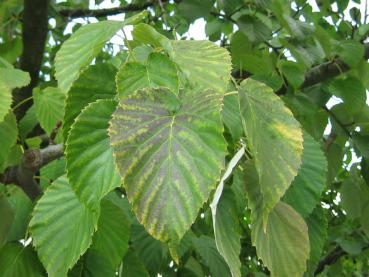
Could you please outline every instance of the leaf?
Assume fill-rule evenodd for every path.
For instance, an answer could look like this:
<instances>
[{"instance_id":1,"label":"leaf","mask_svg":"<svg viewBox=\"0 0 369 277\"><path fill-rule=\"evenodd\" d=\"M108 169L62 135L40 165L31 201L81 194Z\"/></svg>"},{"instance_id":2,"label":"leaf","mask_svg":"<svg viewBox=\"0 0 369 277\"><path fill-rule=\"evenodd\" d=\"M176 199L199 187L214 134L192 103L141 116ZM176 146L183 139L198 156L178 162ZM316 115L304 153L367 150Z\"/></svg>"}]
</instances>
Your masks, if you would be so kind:
<instances>
[{"instance_id":1,"label":"leaf","mask_svg":"<svg viewBox=\"0 0 369 277\"><path fill-rule=\"evenodd\" d=\"M198 238L193 238L193 245L195 250L200 256L202 260L202 263L206 265L210 270L211 276L218 277L223 277L232 276L227 265L223 258L217 250L214 240L207 236L203 235Z\"/></svg>"},{"instance_id":2,"label":"leaf","mask_svg":"<svg viewBox=\"0 0 369 277\"><path fill-rule=\"evenodd\" d=\"M233 277L237 276L241 276L241 264L239 256L241 252L241 243L240 241L241 237L239 227L239 223L237 215L237 204L234 193L229 189L223 190L223 192L219 202L217 206L217 212L213 220L215 239L216 244L217 248L227 263L229 267Z\"/></svg>"},{"instance_id":3,"label":"leaf","mask_svg":"<svg viewBox=\"0 0 369 277\"><path fill-rule=\"evenodd\" d=\"M100 200L110 191L120 185L120 178L118 173L115 169L113 153L109 143L109 139L107 131L111 116L116 106L116 102L112 100L102 99L88 105L76 119L74 124L72 125L66 145L66 160L67 174L72 188L80 200L93 210L98 210L100 205Z\"/></svg>"},{"instance_id":4,"label":"leaf","mask_svg":"<svg viewBox=\"0 0 369 277\"><path fill-rule=\"evenodd\" d=\"M42 167L40 170L40 186L44 189L45 189L55 180L59 177L65 174L66 170L66 164L65 157L61 157L61 158L55 160Z\"/></svg>"},{"instance_id":5,"label":"leaf","mask_svg":"<svg viewBox=\"0 0 369 277\"><path fill-rule=\"evenodd\" d=\"M224 98L224 106L222 110L222 119L225 125L229 131L234 141L239 141L243 134L242 122L241 119L239 103L238 96L237 94L233 94L227 95Z\"/></svg>"},{"instance_id":6,"label":"leaf","mask_svg":"<svg viewBox=\"0 0 369 277\"><path fill-rule=\"evenodd\" d=\"M334 95L341 98L343 100L345 109L348 113L353 115L360 112L366 104L366 90L360 80L353 77L348 77L344 79L335 79L330 83L329 88L330 92Z\"/></svg>"},{"instance_id":7,"label":"leaf","mask_svg":"<svg viewBox=\"0 0 369 277\"><path fill-rule=\"evenodd\" d=\"M141 23L136 25L135 25L132 32L132 36L134 40L134 41L153 46L155 48L163 48L167 51L171 50L170 40L165 36L161 34L148 24Z\"/></svg>"},{"instance_id":8,"label":"leaf","mask_svg":"<svg viewBox=\"0 0 369 277\"><path fill-rule=\"evenodd\" d=\"M7 237L8 241L17 241L25 238L26 232L30 218L30 215L33 207L32 202L29 198L23 191L20 187L13 185L7 185L7 198L10 205L14 213L14 219Z\"/></svg>"},{"instance_id":9,"label":"leaf","mask_svg":"<svg viewBox=\"0 0 369 277\"><path fill-rule=\"evenodd\" d=\"M302 164L297 176L295 178L283 198L283 201L292 206L302 217L306 218L314 209L319 202L321 194L326 184L327 170L327 162L324 154L319 144L305 131L303 135L304 139L303 146Z\"/></svg>"},{"instance_id":10,"label":"leaf","mask_svg":"<svg viewBox=\"0 0 369 277\"><path fill-rule=\"evenodd\" d=\"M363 58L365 49L364 48L364 44L363 46L360 42L353 40L343 40L345 41L340 41L336 43L335 50L336 52L339 56L347 65L351 67L355 67Z\"/></svg>"},{"instance_id":11,"label":"leaf","mask_svg":"<svg viewBox=\"0 0 369 277\"><path fill-rule=\"evenodd\" d=\"M42 90L37 88L33 90L33 97L35 108L36 115L39 121L42 128L50 135L54 128L57 126L58 122L62 121L64 114L64 106L65 94L59 90L61 89L50 87L48 87Z\"/></svg>"},{"instance_id":12,"label":"leaf","mask_svg":"<svg viewBox=\"0 0 369 277\"><path fill-rule=\"evenodd\" d=\"M326 216L325 212L321 206L317 206L312 213L306 220L308 228L310 245L310 257L308 261L308 271L312 276L320 260L327 237L328 222Z\"/></svg>"},{"instance_id":13,"label":"leaf","mask_svg":"<svg viewBox=\"0 0 369 277\"><path fill-rule=\"evenodd\" d=\"M226 170L214 194L212 203L210 205L212 213L213 226L215 238L216 246L219 252L223 257L227 263L231 271L233 277L236 276L242 276L240 271L241 265L239 257L241 249L240 240L239 223L237 215L237 202L233 192L230 188L223 191L224 185L224 181L231 175L234 168L242 157L244 156L245 150L243 146L233 157L230 161Z\"/></svg>"},{"instance_id":14,"label":"leaf","mask_svg":"<svg viewBox=\"0 0 369 277\"><path fill-rule=\"evenodd\" d=\"M38 253L40 259L50 276L65 276L68 270L77 262L79 258L88 248L92 240L92 235L97 224L97 215L88 210L84 205L80 203L69 185L65 175L57 179L45 192L35 206L30 224L30 231L32 235L34 245Z\"/></svg>"},{"instance_id":15,"label":"leaf","mask_svg":"<svg viewBox=\"0 0 369 277\"><path fill-rule=\"evenodd\" d=\"M4 121L0 121L0 136L1 140L0 155L0 171L1 173L5 169L9 153L15 143L16 143L18 134L17 125L16 119L13 113L9 113L5 116Z\"/></svg>"},{"instance_id":16,"label":"leaf","mask_svg":"<svg viewBox=\"0 0 369 277\"><path fill-rule=\"evenodd\" d=\"M210 0L187 0L179 3L177 7L178 15L179 15L185 18L188 22L189 23L191 23L198 18L205 17L208 15L214 3Z\"/></svg>"},{"instance_id":17,"label":"leaf","mask_svg":"<svg viewBox=\"0 0 369 277\"><path fill-rule=\"evenodd\" d=\"M131 223L128 217L125 213L123 209L107 199L103 199L101 203L101 214L99 218L97 232L95 233L91 247L89 251L92 250L108 261L108 265L113 269L116 270L121 262L123 257L128 249L128 243L130 236L130 231Z\"/></svg>"},{"instance_id":18,"label":"leaf","mask_svg":"<svg viewBox=\"0 0 369 277\"><path fill-rule=\"evenodd\" d=\"M6 243L8 235L11 229L14 219L14 212L7 198L2 195L0 195L0 213L1 217L0 234L0 249Z\"/></svg>"},{"instance_id":19,"label":"leaf","mask_svg":"<svg viewBox=\"0 0 369 277\"><path fill-rule=\"evenodd\" d=\"M38 123L38 119L37 118L35 109L35 105L32 105L27 111L20 121L19 122L19 135L20 139L22 142L26 140L27 136L34 128Z\"/></svg>"},{"instance_id":20,"label":"leaf","mask_svg":"<svg viewBox=\"0 0 369 277\"><path fill-rule=\"evenodd\" d=\"M263 229L263 223L261 218L252 223L252 240L253 244L256 248L258 257L262 259L263 263L267 266L270 271L272 276L302 276L306 269L306 262L309 257L310 247L309 242L308 229L306 224L300 215L296 212L288 205L282 202L278 202L270 213L265 231Z\"/></svg>"},{"instance_id":21,"label":"leaf","mask_svg":"<svg viewBox=\"0 0 369 277\"><path fill-rule=\"evenodd\" d=\"M142 262L133 251L130 250L125 256L123 262L123 267L122 276L129 277L148 277L150 276Z\"/></svg>"},{"instance_id":22,"label":"leaf","mask_svg":"<svg viewBox=\"0 0 369 277\"><path fill-rule=\"evenodd\" d=\"M180 70L187 78L191 84L196 90L209 89L213 89L218 92L224 93L230 77L231 63L230 56L226 49L220 47L208 41L188 41L180 40L178 41L172 41L172 47L173 51L169 52L169 55L173 61L177 64Z\"/></svg>"},{"instance_id":23,"label":"leaf","mask_svg":"<svg viewBox=\"0 0 369 277\"><path fill-rule=\"evenodd\" d=\"M166 87L173 92L178 94L179 84L176 66L166 55L158 53L151 53L148 58L147 65L143 65L137 62L133 62L125 63L118 72L116 79L118 92L121 97L130 95L137 90L148 87L155 88L162 87Z\"/></svg>"},{"instance_id":24,"label":"leaf","mask_svg":"<svg viewBox=\"0 0 369 277\"><path fill-rule=\"evenodd\" d=\"M132 230L131 235L132 233L131 242L132 248L135 249L135 252L144 265L147 271L153 276L157 275L161 269L164 263L167 259L167 253L163 243L155 239L147 233L142 225L137 223L132 225Z\"/></svg>"},{"instance_id":25,"label":"leaf","mask_svg":"<svg viewBox=\"0 0 369 277\"><path fill-rule=\"evenodd\" d=\"M268 26L264 24L265 23L255 16L245 15L243 15L237 20L237 24L240 30L241 31L248 37L250 41L255 42L260 42L264 41L269 40L272 34L272 33Z\"/></svg>"},{"instance_id":26,"label":"leaf","mask_svg":"<svg viewBox=\"0 0 369 277\"><path fill-rule=\"evenodd\" d=\"M34 277L40 277L45 275L43 268L41 264L31 246L23 247L21 243L17 242L12 243L7 243L4 247L0 249L0 276L5 277L25 276Z\"/></svg>"},{"instance_id":27,"label":"leaf","mask_svg":"<svg viewBox=\"0 0 369 277\"><path fill-rule=\"evenodd\" d=\"M68 94L65 105L65 112L63 124L63 133L64 141L66 141L69 134L69 130L75 119L78 116L85 106L99 99L113 99L116 94L115 76L117 71L112 65L106 64L91 65L86 71L85 70L71 88Z\"/></svg>"},{"instance_id":28,"label":"leaf","mask_svg":"<svg viewBox=\"0 0 369 277\"><path fill-rule=\"evenodd\" d=\"M72 268L68 274L68 277L102 277L100 276L109 277L116 277L116 269L112 268L108 261L106 256L102 256L97 252L91 249L89 249L80 259L76 265Z\"/></svg>"},{"instance_id":29,"label":"leaf","mask_svg":"<svg viewBox=\"0 0 369 277\"><path fill-rule=\"evenodd\" d=\"M141 20L146 16L147 12L144 11L123 21L102 21L82 26L65 42L57 53L55 59L55 74L59 87L64 93L68 92L72 85L78 78L80 74L92 61L101 50L106 41L108 41L117 31L125 26L134 24Z\"/></svg>"},{"instance_id":30,"label":"leaf","mask_svg":"<svg viewBox=\"0 0 369 277\"><path fill-rule=\"evenodd\" d=\"M147 89L142 90L120 102L111 122L110 135L116 161L128 198L139 221L154 238L173 244L177 244L194 221L200 208L208 198L210 193L213 189L223 167L226 147L222 134L223 130L220 118L220 112L221 98L219 94L209 91L196 94L182 91L178 97L164 88L157 90Z\"/></svg>"},{"instance_id":31,"label":"leaf","mask_svg":"<svg viewBox=\"0 0 369 277\"><path fill-rule=\"evenodd\" d=\"M0 110L0 122L2 122L9 111L12 103L12 90L15 88L23 87L29 84L30 80L29 73L17 69L9 68L0 68L0 97L1 101Z\"/></svg>"},{"instance_id":32,"label":"leaf","mask_svg":"<svg viewBox=\"0 0 369 277\"><path fill-rule=\"evenodd\" d=\"M259 177L261 197L256 200L258 203L256 213L262 215L265 224L269 213L286 191L297 174L301 164L302 146L302 132L298 123L294 118L291 111L285 107L281 99L273 93L272 89L257 81L249 79L241 83L239 94L242 120L247 139L247 145L254 157L257 172Z\"/></svg>"},{"instance_id":33,"label":"leaf","mask_svg":"<svg viewBox=\"0 0 369 277\"><path fill-rule=\"evenodd\" d=\"M279 66L283 74L286 78L289 84L290 83L294 89L298 89L303 83L305 79L304 70L298 63L284 60L280 60L279 62Z\"/></svg>"}]
</instances>

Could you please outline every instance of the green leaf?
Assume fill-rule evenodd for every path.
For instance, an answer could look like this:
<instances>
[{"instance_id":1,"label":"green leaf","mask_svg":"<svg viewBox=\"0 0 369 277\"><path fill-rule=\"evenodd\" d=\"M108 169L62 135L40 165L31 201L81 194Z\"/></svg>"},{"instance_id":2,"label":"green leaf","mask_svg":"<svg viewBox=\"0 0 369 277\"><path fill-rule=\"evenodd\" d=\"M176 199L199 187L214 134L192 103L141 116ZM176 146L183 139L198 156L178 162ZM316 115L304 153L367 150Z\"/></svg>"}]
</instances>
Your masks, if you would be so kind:
<instances>
[{"instance_id":1,"label":"green leaf","mask_svg":"<svg viewBox=\"0 0 369 277\"><path fill-rule=\"evenodd\" d=\"M33 97L35 108L36 115L39 121L41 126L49 135L57 125L58 123L62 121L64 114L64 106L65 94L59 90L61 89L50 87L48 87L42 90L37 88L33 90Z\"/></svg>"},{"instance_id":2,"label":"green leaf","mask_svg":"<svg viewBox=\"0 0 369 277\"><path fill-rule=\"evenodd\" d=\"M187 1L182 1L178 4L177 9L178 15L182 16L183 17L190 23L197 19L197 18L206 17L209 13L213 5L213 1L209 0L185 0Z\"/></svg>"},{"instance_id":3,"label":"green leaf","mask_svg":"<svg viewBox=\"0 0 369 277\"><path fill-rule=\"evenodd\" d=\"M326 216L325 212L323 208L318 205L311 214L306 220L308 228L310 245L310 257L308 261L308 271L312 276L320 260L327 237L328 222Z\"/></svg>"},{"instance_id":4,"label":"green leaf","mask_svg":"<svg viewBox=\"0 0 369 277\"><path fill-rule=\"evenodd\" d=\"M326 183L327 169L327 162L324 154L319 144L306 132L304 132L303 152L302 159L302 164L297 176L295 178L284 196L283 201L292 206L299 214L305 218L314 210L315 206L319 203L320 197Z\"/></svg>"},{"instance_id":5,"label":"green leaf","mask_svg":"<svg viewBox=\"0 0 369 277\"><path fill-rule=\"evenodd\" d=\"M128 251L123 260L123 265L122 276L129 277L148 277L150 276L142 262L133 251Z\"/></svg>"},{"instance_id":6,"label":"green leaf","mask_svg":"<svg viewBox=\"0 0 369 277\"><path fill-rule=\"evenodd\" d=\"M118 92L121 97L129 95L136 91L136 90L148 87L155 88L162 87L166 87L175 93L178 93L179 83L176 66L166 55L158 53L151 53L148 58L146 65L136 62L125 63L118 72L116 79Z\"/></svg>"},{"instance_id":7,"label":"green leaf","mask_svg":"<svg viewBox=\"0 0 369 277\"><path fill-rule=\"evenodd\" d=\"M0 97L1 101L0 110L0 122L3 121L5 117L8 113L10 109L12 102L12 91L14 88L23 87L29 84L30 80L30 77L28 73L17 69L9 68L0 68Z\"/></svg>"},{"instance_id":8,"label":"green leaf","mask_svg":"<svg viewBox=\"0 0 369 277\"><path fill-rule=\"evenodd\" d=\"M216 247L214 239L213 238L203 235L198 238L193 238L193 246L195 250L201 258L203 263L210 269L211 276L218 277L223 277L232 276L226 263L223 258L219 253Z\"/></svg>"},{"instance_id":9,"label":"green leaf","mask_svg":"<svg viewBox=\"0 0 369 277\"><path fill-rule=\"evenodd\" d=\"M360 80L353 77L348 77L344 79L335 79L330 83L329 88L330 92L334 95L341 98L343 100L345 109L348 113L353 115L361 111L366 104L366 90Z\"/></svg>"},{"instance_id":10,"label":"green leaf","mask_svg":"<svg viewBox=\"0 0 369 277\"><path fill-rule=\"evenodd\" d=\"M145 44L153 46L155 48L163 48L167 51L170 51L171 48L170 41L167 37L161 34L148 24L141 23L136 25L133 29L132 34L134 41Z\"/></svg>"},{"instance_id":11,"label":"green leaf","mask_svg":"<svg viewBox=\"0 0 369 277\"><path fill-rule=\"evenodd\" d=\"M241 237L239 227L239 223L237 215L237 204L235 196L231 189L225 189L223 192L219 202L217 206L215 219L213 216L213 223L215 236L215 240L217 248L227 263L229 267L233 277L241 276L241 264L239 256L241 251L241 244L240 239Z\"/></svg>"},{"instance_id":12,"label":"green leaf","mask_svg":"<svg viewBox=\"0 0 369 277\"><path fill-rule=\"evenodd\" d=\"M174 244L178 243L194 221L200 208L208 198L211 191L215 188L216 182L224 165L224 159L226 147L222 134L223 130L220 119L221 95L208 91L195 94L188 91L181 91L179 98L168 90L162 89L157 90L148 89L140 91L120 102L111 122L110 135L116 161L129 200L138 219L152 236L157 239Z\"/></svg>"},{"instance_id":13,"label":"green leaf","mask_svg":"<svg viewBox=\"0 0 369 277\"><path fill-rule=\"evenodd\" d=\"M289 84L290 83L294 89L298 89L303 83L305 79L305 77L304 72L305 74L304 68L301 67L298 63L290 61L282 60L279 62L279 66L283 74L286 78Z\"/></svg>"},{"instance_id":14,"label":"green leaf","mask_svg":"<svg viewBox=\"0 0 369 277\"><path fill-rule=\"evenodd\" d=\"M0 249L0 276L5 277L25 276L34 277L38 277L45 276L43 267L38 259L36 254L33 249L29 246L25 247L19 242L15 242L13 243L7 243L4 247Z\"/></svg>"},{"instance_id":15,"label":"green leaf","mask_svg":"<svg viewBox=\"0 0 369 277\"><path fill-rule=\"evenodd\" d=\"M30 223L30 231L32 235L34 245L38 253L40 259L50 276L65 276L68 270L77 262L79 258L87 249L91 243L92 239L92 235L97 224L97 219L98 215L94 214L78 201L65 176L62 176L55 181L45 192L36 205L33 212L33 216Z\"/></svg>"},{"instance_id":16,"label":"green leaf","mask_svg":"<svg viewBox=\"0 0 369 277\"><path fill-rule=\"evenodd\" d=\"M363 44L357 41L353 40L343 40L345 41L340 41L336 43L336 47L335 51L339 56L347 65L351 67L355 67L363 58L365 49Z\"/></svg>"},{"instance_id":17,"label":"green leaf","mask_svg":"<svg viewBox=\"0 0 369 277\"><path fill-rule=\"evenodd\" d=\"M364 212L366 207L369 203L369 188L361 177L358 176L359 173L355 174L356 173L351 172L350 176L344 180L340 189L341 199L342 208L344 209L346 213L348 218L352 219L359 218L363 215L368 216Z\"/></svg>"},{"instance_id":18,"label":"green leaf","mask_svg":"<svg viewBox=\"0 0 369 277\"><path fill-rule=\"evenodd\" d=\"M117 31L125 26L134 24L141 20L146 16L147 12L144 11L123 21L103 21L82 26L62 45L61 49L57 52L55 60L55 74L60 89L64 92L68 92L75 80L77 80L81 72L88 66L101 50L106 41L108 41Z\"/></svg>"},{"instance_id":19,"label":"green leaf","mask_svg":"<svg viewBox=\"0 0 369 277\"><path fill-rule=\"evenodd\" d=\"M66 101L65 108L65 112L63 124L63 137L66 142L69 134L69 130L75 119L80 113L84 107L98 99L111 99L115 97L116 93L115 76L117 71L112 65L106 64L91 65L86 71L82 73L78 80L74 83L69 92Z\"/></svg>"},{"instance_id":20,"label":"green leaf","mask_svg":"<svg viewBox=\"0 0 369 277\"><path fill-rule=\"evenodd\" d=\"M147 271L153 276L157 275L161 269L164 263L167 259L167 253L165 245L148 234L142 225L137 223L132 225L131 238L131 243L132 247L137 255L144 265Z\"/></svg>"},{"instance_id":21,"label":"green leaf","mask_svg":"<svg viewBox=\"0 0 369 277\"><path fill-rule=\"evenodd\" d=\"M216 247L227 263L233 276L240 276L241 274L240 270L241 266L239 257L241 249L239 223L238 218L237 201L232 190L227 188L223 192L225 180L232 174L232 171L245 154L245 148L241 147L229 162L228 166L219 183L213 197L213 200L210 205L212 216Z\"/></svg>"},{"instance_id":22,"label":"green leaf","mask_svg":"<svg viewBox=\"0 0 369 277\"><path fill-rule=\"evenodd\" d=\"M65 174L66 168L66 164L65 157L61 157L61 158L55 160L42 167L40 170L40 186L44 189L45 189L55 180L59 177Z\"/></svg>"},{"instance_id":23,"label":"green leaf","mask_svg":"<svg viewBox=\"0 0 369 277\"><path fill-rule=\"evenodd\" d=\"M301 216L288 205L282 202L278 202L270 213L265 231L263 225L261 218L252 223L252 240L253 244L256 248L258 257L262 259L263 263L267 266L270 271L272 276L302 276L306 269L306 262L309 257L310 247L309 243L308 228Z\"/></svg>"},{"instance_id":24,"label":"green leaf","mask_svg":"<svg viewBox=\"0 0 369 277\"><path fill-rule=\"evenodd\" d=\"M262 216L265 225L269 213L284 194L297 174L301 164L302 148L302 132L298 123L294 118L291 111L285 107L281 99L273 93L272 89L257 81L248 79L241 83L239 94L242 120L247 139L247 145L254 157L256 168L260 181L260 189L261 197L256 200L257 204L254 205L258 208L253 211Z\"/></svg>"},{"instance_id":25,"label":"green leaf","mask_svg":"<svg viewBox=\"0 0 369 277\"><path fill-rule=\"evenodd\" d=\"M172 41L172 47L173 51L169 53L170 57L178 66L180 70L186 77L190 83L196 90L209 89L213 89L218 92L224 92L230 78L231 62L230 56L227 50L216 45L209 41L188 41L181 40L177 41Z\"/></svg>"},{"instance_id":26,"label":"green leaf","mask_svg":"<svg viewBox=\"0 0 369 277\"><path fill-rule=\"evenodd\" d=\"M101 203L101 214L98 223L98 228L93 238L93 241L90 249L97 253L108 261L108 265L113 269L116 270L121 262L123 257L128 249L128 243L130 236L130 232L131 222L123 209L108 199L103 199Z\"/></svg>"},{"instance_id":27,"label":"green leaf","mask_svg":"<svg viewBox=\"0 0 369 277\"><path fill-rule=\"evenodd\" d=\"M98 210L100 205L100 200L110 191L120 185L120 178L118 173L115 168L113 153L109 143L109 139L107 131L111 116L116 106L116 102L112 100L102 99L88 105L76 119L74 124L72 125L66 145L66 151L67 173L71 186L80 200L92 209Z\"/></svg>"},{"instance_id":28,"label":"green leaf","mask_svg":"<svg viewBox=\"0 0 369 277\"><path fill-rule=\"evenodd\" d=\"M25 238L26 232L30 218L31 212L33 207L32 202L29 198L23 191L20 187L13 185L9 185L11 186L7 186L7 197L8 201L14 212L14 219L10 230L7 237L8 241L15 241L20 240Z\"/></svg>"},{"instance_id":29,"label":"green leaf","mask_svg":"<svg viewBox=\"0 0 369 277\"><path fill-rule=\"evenodd\" d=\"M269 40L272 34L272 33L268 26L264 24L265 23L255 16L246 15L242 15L237 21L237 24L240 30L241 31L248 37L250 41L255 42L260 42Z\"/></svg>"},{"instance_id":30,"label":"green leaf","mask_svg":"<svg viewBox=\"0 0 369 277\"><path fill-rule=\"evenodd\" d=\"M0 234L0 248L4 245L7 240L8 235L10 230L11 230L14 219L14 212L7 198L2 195L0 195L0 213L1 217Z\"/></svg>"},{"instance_id":31,"label":"green leaf","mask_svg":"<svg viewBox=\"0 0 369 277\"><path fill-rule=\"evenodd\" d=\"M89 249L79 260L77 264L72 268L68 274L68 277L103 277L101 276L108 277L116 277L116 269L112 268L108 261L106 256L103 256L99 253L91 249Z\"/></svg>"},{"instance_id":32,"label":"green leaf","mask_svg":"<svg viewBox=\"0 0 369 277\"><path fill-rule=\"evenodd\" d=\"M27 136L34 128L38 123L38 119L37 118L35 109L35 105L32 105L27 111L26 113L19 122L19 136L21 141L23 142L26 140Z\"/></svg>"},{"instance_id":33,"label":"green leaf","mask_svg":"<svg viewBox=\"0 0 369 277\"><path fill-rule=\"evenodd\" d=\"M0 172L1 172L5 169L7 162L8 156L13 146L16 143L18 134L17 123L16 119L13 113L9 113L5 116L4 121L0 121L0 136L1 140L0 155Z\"/></svg>"},{"instance_id":34,"label":"green leaf","mask_svg":"<svg viewBox=\"0 0 369 277\"><path fill-rule=\"evenodd\" d=\"M243 133L242 123L241 119L239 103L238 96L237 94L229 94L231 95L226 95L224 98L224 106L222 112L222 119L225 125L229 131L234 141L237 141L242 137Z\"/></svg>"}]
</instances>

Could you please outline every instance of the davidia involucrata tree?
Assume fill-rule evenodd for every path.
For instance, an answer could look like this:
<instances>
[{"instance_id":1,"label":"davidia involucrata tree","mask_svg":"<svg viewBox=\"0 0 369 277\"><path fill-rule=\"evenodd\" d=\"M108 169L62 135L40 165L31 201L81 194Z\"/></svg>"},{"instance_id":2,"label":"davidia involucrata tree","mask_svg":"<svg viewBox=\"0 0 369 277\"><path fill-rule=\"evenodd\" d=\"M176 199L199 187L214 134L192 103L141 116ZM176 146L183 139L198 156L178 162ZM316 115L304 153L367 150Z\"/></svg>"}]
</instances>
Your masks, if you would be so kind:
<instances>
[{"instance_id":1,"label":"davidia involucrata tree","mask_svg":"<svg viewBox=\"0 0 369 277\"><path fill-rule=\"evenodd\" d=\"M3 0L0 10L0 276L63 276L130 277L153 276L230 277L253 276L364 276L369 270L369 113L366 90L369 86L367 6L359 1L318 1L313 3L302 1L183 0L169 1L120 1L120 7L109 9L88 9L89 2L99 5L108 1L59 1ZM204 20L207 40L189 40L190 24L200 18ZM116 13L125 13L124 20L105 18ZM98 17L94 22L71 20L79 17Z\"/></svg>"}]
</instances>

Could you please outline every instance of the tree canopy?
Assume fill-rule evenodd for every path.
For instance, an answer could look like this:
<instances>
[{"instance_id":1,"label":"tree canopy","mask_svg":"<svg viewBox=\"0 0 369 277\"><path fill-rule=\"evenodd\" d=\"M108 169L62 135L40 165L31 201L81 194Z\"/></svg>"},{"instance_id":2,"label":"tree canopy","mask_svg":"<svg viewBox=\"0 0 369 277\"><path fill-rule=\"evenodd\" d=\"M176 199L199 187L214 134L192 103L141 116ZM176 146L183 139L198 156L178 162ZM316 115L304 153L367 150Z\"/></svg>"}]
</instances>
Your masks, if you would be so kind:
<instances>
[{"instance_id":1,"label":"tree canopy","mask_svg":"<svg viewBox=\"0 0 369 277\"><path fill-rule=\"evenodd\" d=\"M0 6L0 276L119 276L130 277L153 276L235 277L246 276L367 276L369 269L369 109L367 97L369 85L368 1L206 0L116 0L107 7L108 0L2 0ZM204 24L205 41L191 38L191 28Z\"/></svg>"}]
</instances>

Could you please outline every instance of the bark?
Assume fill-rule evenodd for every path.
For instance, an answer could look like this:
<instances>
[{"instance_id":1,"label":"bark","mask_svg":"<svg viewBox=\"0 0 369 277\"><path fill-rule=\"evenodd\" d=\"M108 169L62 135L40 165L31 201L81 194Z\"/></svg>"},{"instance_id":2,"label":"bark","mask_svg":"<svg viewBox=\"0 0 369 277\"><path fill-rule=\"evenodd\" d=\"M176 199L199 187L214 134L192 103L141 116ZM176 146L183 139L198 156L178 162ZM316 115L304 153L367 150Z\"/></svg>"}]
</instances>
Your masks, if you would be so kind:
<instances>
[{"instance_id":1,"label":"bark","mask_svg":"<svg viewBox=\"0 0 369 277\"><path fill-rule=\"evenodd\" d=\"M32 95L32 89L37 86L39 79L39 75L43 57L48 28L48 10L49 0L24 0L23 21L22 28L23 50L20 60L20 69L29 72L31 78L31 82L28 86L13 92L14 107L16 104ZM18 120L22 118L27 110L32 105L32 101L28 101L14 111Z\"/></svg>"}]
</instances>

